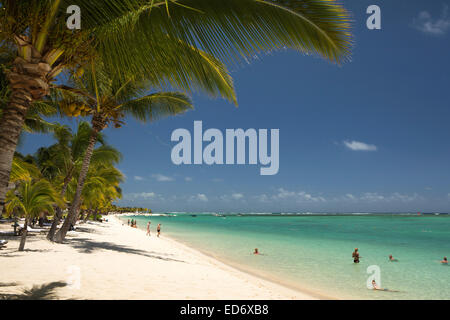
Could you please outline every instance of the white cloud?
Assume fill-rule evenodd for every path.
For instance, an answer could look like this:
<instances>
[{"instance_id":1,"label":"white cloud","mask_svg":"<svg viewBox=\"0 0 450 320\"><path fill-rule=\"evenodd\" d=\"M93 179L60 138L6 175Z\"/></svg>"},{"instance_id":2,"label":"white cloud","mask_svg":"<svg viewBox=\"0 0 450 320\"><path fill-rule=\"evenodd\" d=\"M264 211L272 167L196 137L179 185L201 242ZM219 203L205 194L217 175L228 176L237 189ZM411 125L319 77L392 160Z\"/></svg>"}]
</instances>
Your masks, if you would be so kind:
<instances>
[{"instance_id":1,"label":"white cloud","mask_svg":"<svg viewBox=\"0 0 450 320\"><path fill-rule=\"evenodd\" d=\"M352 194L346 194L345 197L350 200L354 200L357 198Z\"/></svg>"},{"instance_id":2,"label":"white cloud","mask_svg":"<svg viewBox=\"0 0 450 320\"><path fill-rule=\"evenodd\" d=\"M135 199L163 199L163 197L162 196L157 194L154 192L143 192L141 193L129 193L124 195L124 199L134 200Z\"/></svg>"},{"instance_id":3,"label":"white cloud","mask_svg":"<svg viewBox=\"0 0 450 320\"><path fill-rule=\"evenodd\" d=\"M159 182L165 182L174 181L174 178L169 177L161 174L154 174L151 176Z\"/></svg>"},{"instance_id":4,"label":"white cloud","mask_svg":"<svg viewBox=\"0 0 450 320\"><path fill-rule=\"evenodd\" d=\"M382 195L377 194L379 193L375 193L367 192L369 193L364 193L360 198L361 200L366 201L374 202L375 201L380 201L385 200L385 197Z\"/></svg>"},{"instance_id":5,"label":"white cloud","mask_svg":"<svg viewBox=\"0 0 450 320\"><path fill-rule=\"evenodd\" d=\"M409 202L417 200L422 198L416 193L415 193L411 195L406 194L402 194L398 192L395 192L389 195L381 195L377 193L373 193L367 192L369 193L364 193L359 199L363 201L374 202L384 201L385 202L399 202L397 201L405 202Z\"/></svg>"},{"instance_id":6,"label":"white cloud","mask_svg":"<svg viewBox=\"0 0 450 320\"><path fill-rule=\"evenodd\" d=\"M190 177L186 177L183 179L187 182L193 181L192 180L192 178Z\"/></svg>"},{"instance_id":7,"label":"white cloud","mask_svg":"<svg viewBox=\"0 0 450 320\"><path fill-rule=\"evenodd\" d=\"M303 191L298 192L285 190L284 188L279 188L277 194L272 197L277 200L291 198L297 201L298 202L326 202L326 198L319 196L314 196L310 194Z\"/></svg>"},{"instance_id":8,"label":"white cloud","mask_svg":"<svg viewBox=\"0 0 450 320\"><path fill-rule=\"evenodd\" d=\"M394 193L387 199L390 201L395 201L410 202L415 200L419 198L418 194L415 194L417 193L411 195L401 194L397 192L395 193Z\"/></svg>"},{"instance_id":9,"label":"white cloud","mask_svg":"<svg viewBox=\"0 0 450 320\"><path fill-rule=\"evenodd\" d=\"M449 6L445 5L442 12L441 17L437 19L433 19L431 14L427 11L423 11L419 13L418 17L414 19L412 26L416 29L426 34L435 35L445 35L450 29L450 18L448 12Z\"/></svg>"},{"instance_id":10,"label":"white cloud","mask_svg":"<svg viewBox=\"0 0 450 320\"><path fill-rule=\"evenodd\" d=\"M197 200L204 202L208 202L208 199L206 195L204 194L197 194L196 197Z\"/></svg>"},{"instance_id":11,"label":"white cloud","mask_svg":"<svg viewBox=\"0 0 450 320\"><path fill-rule=\"evenodd\" d=\"M264 203L270 202L269 196L266 194L260 194L262 195L258 195L254 197L257 200Z\"/></svg>"},{"instance_id":12,"label":"white cloud","mask_svg":"<svg viewBox=\"0 0 450 320\"><path fill-rule=\"evenodd\" d=\"M377 147L374 145L372 145L357 141L343 141L344 145L349 149L353 151L377 151Z\"/></svg>"},{"instance_id":13,"label":"white cloud","mask_svg":"<svg viewBox=\"0 0 450 320\"><path fill-rule=\"evenodd\" d=\"M138 181L142 181L145 179L143 177L139 176L134 176L134 180Z\"/></svg>"},{"instance_id":14,"label":"white cloud","mask_svg":"<svg viewBox=\"0 0 450 320\"><path fill-rule=\"evenodd\" d=\"M233 201L244 200L244 194L242 193L233 193L231 194L227 194L219 196L217 199L227 202Z\"/></svg>"},{"instance_id":15,"label":"white cloud","mask_svg":"<svg viewBox=\"0 0 450 320\"><path fill-rule=\"evenodd\" d=\"M154 192L144 193L145 192L139 194L139 196L143 198L152 198L156 197L156 194Z\"/></svg>"},{"instance_id":16,"label":"white cloud","mask_svg":"<svg viewBox=\"0 0 450 320\"><path fill-rule=\"evenodd\" d=\"M231 196L232 198L236 200L240 200L240 199L244 198L244 195L241 193L233 193Z\"/></svg>"}]
</instances>

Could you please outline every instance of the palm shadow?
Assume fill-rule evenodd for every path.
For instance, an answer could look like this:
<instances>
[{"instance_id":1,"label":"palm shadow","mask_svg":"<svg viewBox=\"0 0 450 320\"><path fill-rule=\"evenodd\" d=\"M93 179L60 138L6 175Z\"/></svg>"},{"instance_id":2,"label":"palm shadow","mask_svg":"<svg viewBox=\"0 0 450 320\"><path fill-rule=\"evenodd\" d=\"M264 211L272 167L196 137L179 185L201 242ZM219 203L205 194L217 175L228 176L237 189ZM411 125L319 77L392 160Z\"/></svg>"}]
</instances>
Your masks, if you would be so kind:
<instances>
[{"instance_id":1,"label":"palm shadow","mask_svg":"<svg viewBox=\"0 0 450 320\"><path fill-rule=\"evenodd\" d=\"M167 257L162 254L154 252L145 251L145 250L136 249L126 246L116 244L109 242L103 242L95 241L85 238L79 238L75 239L71 239L67 244L78 250L79 252L84 253L93 253L99 250L108 250L117 252L134 254L156 259L167 261L181 262L185 263L185 261Z\"/></svg>"},{"instance_id":2,"label":"palm shadow","mask_svg":"<svg viewBox=\"0 0 450 320\"><path fill-rule=\"evenodd\" d=\"M0 294L0 299L5 300L50 300L58 298L55 292L57 288L65 287L67 284L64 282L51 282L46 284L40 285L35 285L30 289L26 289L20 294Z\"/></svg>"}]
</instances>

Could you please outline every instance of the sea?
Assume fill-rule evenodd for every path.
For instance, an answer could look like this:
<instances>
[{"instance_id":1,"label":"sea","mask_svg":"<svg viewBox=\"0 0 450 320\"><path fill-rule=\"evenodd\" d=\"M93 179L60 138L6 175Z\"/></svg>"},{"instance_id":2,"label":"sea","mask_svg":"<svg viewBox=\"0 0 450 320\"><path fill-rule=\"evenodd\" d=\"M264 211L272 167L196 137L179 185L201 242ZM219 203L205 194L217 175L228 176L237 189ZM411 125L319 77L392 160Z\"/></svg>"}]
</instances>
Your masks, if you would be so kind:
<instances>
[{"instance_id":1,"label":"sea","mask_svg":"<svg viewBox=\"0 0 450 320\"><path fill-rule=\"evenodd\" d=\"M358 213L230 213L169 212L155 213L150 216L136 215L120 216L125 225L128 219L135 219L139 228L146 230L147 221L151 221L151 236L156 236L156 225L161 223L161 237L168 236L240 270L320 298L341 299L374 299L389 300L406 299L411 300L450 299L450 266L439 263L446 256L450 257L450 214L388 213L384 214ZM376 279L378 286L386 290L375 291L367 288L372 279ZM357 247L361 256L359 264L353 263L352 252ZM389 254L398 261L389 261ZM259 255L252 254L257 247Z\"/></svg>"}]
</instances>

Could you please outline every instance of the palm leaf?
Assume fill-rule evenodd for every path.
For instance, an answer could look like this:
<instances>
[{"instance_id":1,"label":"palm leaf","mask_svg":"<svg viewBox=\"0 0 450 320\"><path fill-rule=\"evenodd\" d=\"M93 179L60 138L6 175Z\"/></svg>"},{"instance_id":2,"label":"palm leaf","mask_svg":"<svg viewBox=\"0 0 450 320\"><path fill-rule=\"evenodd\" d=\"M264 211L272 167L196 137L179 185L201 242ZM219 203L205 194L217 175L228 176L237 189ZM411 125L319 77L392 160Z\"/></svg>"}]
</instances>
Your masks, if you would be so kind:
<instances>
[{"instance_id":1,"label":"palm leaf","mask_svg":"<svg viewBox=\"0 0 450 320\"><path fill-rule=\"evenodd\" d=\"M123 104L119 108L125 113L131 115L140 120L145 122L150 121L154 121L161 118L173 115L177 115L185 112L188 110L193 109L192 103L189 97L181 93L175 92L159 92L161 93L156 93L132 100Z\"/></svg>"}]
</instances>

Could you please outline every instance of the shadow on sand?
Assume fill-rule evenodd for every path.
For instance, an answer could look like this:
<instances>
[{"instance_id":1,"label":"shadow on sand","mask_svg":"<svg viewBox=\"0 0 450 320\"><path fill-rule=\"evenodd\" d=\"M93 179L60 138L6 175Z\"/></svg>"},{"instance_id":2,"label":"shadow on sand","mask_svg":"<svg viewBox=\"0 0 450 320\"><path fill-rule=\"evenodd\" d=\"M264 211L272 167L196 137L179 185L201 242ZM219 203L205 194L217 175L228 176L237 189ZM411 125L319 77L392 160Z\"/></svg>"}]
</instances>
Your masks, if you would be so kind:
<instances>
[{"instance_id":1,"label":"shadow on sand","mask_svg":"<svg viewBox=\"0 0 450 320\"><path fill-rule=\"evenodd\" d=\"M131 248L126 246L116 244L109 242L104 242L94 241L90 239L86 238L79 238L75 239L70 239L66 244L71 246L77 250L82 253L92 253L98 250L109 250L118 252L134 254L157 259L168 261L181 262L186 263L185 261L176 259L170 258L162 254L154 252Z\"/></svg>"},{"instance_id":2,"label":"shadow on sand","mask_svg":"<svg viewBox=\"0 0 450 320\"><path fill-rule=\"evenodd\" d=\"M0 293L0 299L5 300L49 300L57 298L56 293L54 291L58 288L67 286L65 282L51 282L46 284L33 286L31 289L26 289L20 294L6 294ZM8 284L4 284L3 286L8 286ZM13 287L17 284L12 284Z\"/></svg>"}]
</instances>

